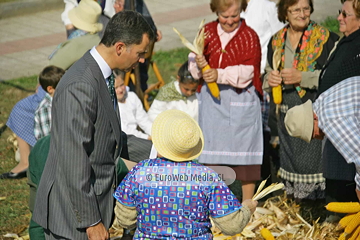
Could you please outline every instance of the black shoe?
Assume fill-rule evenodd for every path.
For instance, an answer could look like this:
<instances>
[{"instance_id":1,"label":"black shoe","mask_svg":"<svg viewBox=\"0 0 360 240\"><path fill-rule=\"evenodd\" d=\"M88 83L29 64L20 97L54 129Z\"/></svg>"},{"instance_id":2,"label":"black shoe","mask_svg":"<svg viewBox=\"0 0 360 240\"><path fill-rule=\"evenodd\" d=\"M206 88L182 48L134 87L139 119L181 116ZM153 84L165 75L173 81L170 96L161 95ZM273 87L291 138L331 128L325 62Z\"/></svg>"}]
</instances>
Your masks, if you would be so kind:
<instances>
[{"instance_id":1,"label":"black shoe","mask_svg":"<svg viewBox=\"0 0 360 240\"><path fill-rule=\"evenodd\" d=\"M18 173L7 172L0 175L0 179L18 179L25 178L26 176L26 174L27 170L23 170L25 171L22 171Z\"/></svg>"}]
</instances>

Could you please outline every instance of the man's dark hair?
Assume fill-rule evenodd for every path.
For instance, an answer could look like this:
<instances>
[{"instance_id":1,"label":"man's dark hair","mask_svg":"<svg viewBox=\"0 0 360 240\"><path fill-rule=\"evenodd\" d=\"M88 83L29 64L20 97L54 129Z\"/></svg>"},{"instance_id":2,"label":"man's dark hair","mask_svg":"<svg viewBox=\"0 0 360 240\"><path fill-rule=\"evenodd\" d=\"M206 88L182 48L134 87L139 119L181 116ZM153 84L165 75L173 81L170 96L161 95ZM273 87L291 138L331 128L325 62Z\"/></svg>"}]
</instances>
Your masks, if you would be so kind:
<instances>
[{"instance_id":1,"label":"man's dark hair","mask_svg":"<svg viewBox=\"0 0 360 240\"><path fill-rule=\"evenodd\" d=\"M142 43L143 34L147 34L149 38L150 42L155 41L155 34L149 25L141 14L133 11L129 11L125 10L127 11L122 11L114 15L110 20L105 30L101 43L108 47L113 46L117 42L122 42L126 45L131 45L135 44L138 45Z\"/></svg>"},{"instance_id":2,"label":"man's dark hair","mask_svg":"<svg viewBox=\"0 0 360 240\"><path fill-rule=\"evenodd\" d=\"M64 74L65 72L63 69L52 65L51 65L44 68L39 75L39 82L43 90L47 91L47 87L50 86L54 88L55 89L58 83Z\"/></svg>"}]
</instances>

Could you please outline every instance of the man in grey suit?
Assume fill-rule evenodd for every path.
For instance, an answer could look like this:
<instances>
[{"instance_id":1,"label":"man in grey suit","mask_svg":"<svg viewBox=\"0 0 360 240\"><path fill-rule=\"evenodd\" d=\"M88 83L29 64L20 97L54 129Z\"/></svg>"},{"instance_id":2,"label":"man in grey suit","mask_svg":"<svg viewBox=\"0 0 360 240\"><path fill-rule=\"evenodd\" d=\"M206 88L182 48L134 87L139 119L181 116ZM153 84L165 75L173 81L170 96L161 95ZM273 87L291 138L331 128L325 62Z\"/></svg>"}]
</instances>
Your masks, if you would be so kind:
<instances>
[{"instance_id":1,"label":"man in grey suit","mask_svg":"<svg viewBox=\"0 0 360 240\"><path fill-rule=\"evenodd\" d=\"M89 239L99 239L103 240L109 238L108 230L111 224L114 206L113 192L117 185L116 174L116 161L121 150L121 133L120 118L116 98L110 77L113 69L120 69L128 72L139 63L144 61L144 57L150 42L155 40L155 36L151 28L140 14L132 11L125 11L117 14L110 20L100 44L90 50L66 72L59 84L53 100L52 113L52 129L49 155L38 188L33 216L33 220L45 229L46 239L72 239L76 240Z\"/></svg>"}]
</instances>

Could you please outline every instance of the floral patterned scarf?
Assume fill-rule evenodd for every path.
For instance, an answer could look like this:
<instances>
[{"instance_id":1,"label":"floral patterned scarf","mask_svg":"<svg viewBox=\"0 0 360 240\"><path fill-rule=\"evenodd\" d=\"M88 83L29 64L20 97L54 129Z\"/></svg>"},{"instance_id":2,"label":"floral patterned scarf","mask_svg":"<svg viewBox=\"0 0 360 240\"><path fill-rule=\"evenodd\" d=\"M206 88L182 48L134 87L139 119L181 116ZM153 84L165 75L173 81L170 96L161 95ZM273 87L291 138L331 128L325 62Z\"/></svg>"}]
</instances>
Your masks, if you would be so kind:
<instances>
[{"instance_id":1,"label":"floral patterned scarf","mask_svg":"<svg viewBox=\"0 0 360 240\"><path fill-rule=\"evenodd\" d=\"M326 43L330 35L330 31L311 20L307 28L303 33L302 37L301 37L295 52L293 64L293 67L300 71L304 72L309 71L314 72L316 64L316 59L322 54L324 44ZM275 34L272 42L273 50L274 52L277 48L281 48L281 61L280 70L284 69L285 57L285 45L289 24ZM295 87L301 99L306 93L306 91L300 87L300 84L295 84Z\"/></svg>"}]
</instances>

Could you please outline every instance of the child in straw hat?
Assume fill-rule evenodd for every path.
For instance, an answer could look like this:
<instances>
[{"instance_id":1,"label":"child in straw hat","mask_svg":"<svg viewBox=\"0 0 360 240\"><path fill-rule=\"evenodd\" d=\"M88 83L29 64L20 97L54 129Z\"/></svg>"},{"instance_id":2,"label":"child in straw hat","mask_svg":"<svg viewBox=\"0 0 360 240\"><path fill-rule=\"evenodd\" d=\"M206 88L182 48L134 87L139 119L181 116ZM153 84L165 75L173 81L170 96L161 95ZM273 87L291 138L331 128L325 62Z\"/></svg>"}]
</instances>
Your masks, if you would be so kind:
<instances>
[{"instance_id":1,"label":"child in straw hat","mask_svg":"<svg viewBox=\"0 0 360 240\"><path fill-rule=\"evenodd\" d=\"M168 239L173 238L190 239L212 239L210 216L224 234L233 235L240 233L249 221L252 213L257 205L257 201L246 200L241 204L214 170L193 161L201 154L204 143L202 132L196 121L187 114L179 110L167 110L158 115L153 124L152 129L153 143L158 152L158 157L154 159L147 159L137 164L127 175L115 191L114 196L117 200L115 209L116 223L125 228L137 228L133 239Z\"/></svg>"}]
</instances>

